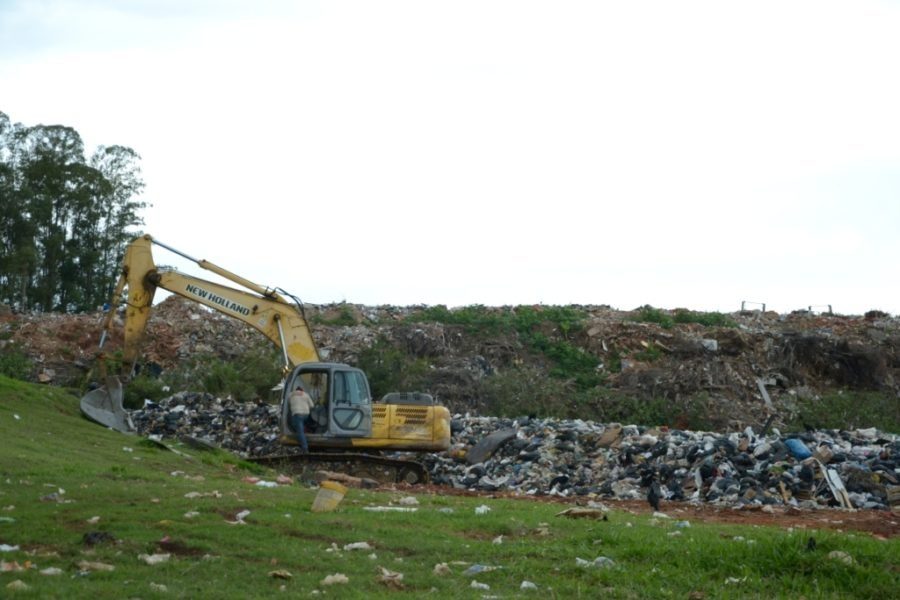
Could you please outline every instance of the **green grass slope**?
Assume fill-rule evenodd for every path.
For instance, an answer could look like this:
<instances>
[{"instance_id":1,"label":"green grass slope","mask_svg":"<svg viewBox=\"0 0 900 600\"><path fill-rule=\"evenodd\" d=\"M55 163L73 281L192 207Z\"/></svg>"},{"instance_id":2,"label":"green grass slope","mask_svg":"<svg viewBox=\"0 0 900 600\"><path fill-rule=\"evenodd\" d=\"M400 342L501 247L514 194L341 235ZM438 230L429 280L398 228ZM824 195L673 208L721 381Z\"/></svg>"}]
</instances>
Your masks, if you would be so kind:
<instances>
[{"instance_id":1,"label":"green grass slope","mask_svg":"<svg viewBox=\"0 0 900 600\"><path fill-rule=\"evenodd\" d=\"M266 488L242 481L253 468L225 453L170 452L150 442L104 429L80 417L77 399L57 389L0 378L0 598L262 598L280 594L307 597L317 592L336 598L406 597L465 598L499 597L616 598L692 597L705 598L886 598L895 594L900 583L900 543L851 534L695 524L679 528L674 521L612 511L607 521L563 518L560 505L523 501L419 494L415 512L369 512L366 507L410 507L399 502L410 493L351 491L333 513L311 513L316 491L300 484ZM611 567L583 566L578 559L592 562L601 555L612 560ZM149 565L142 555L169 554L166 561ZM348 583L322 584L328 575L345 575ZM475 564L498 568L470 575L464 572ZM853 564L827 557L834 551L846 552ZM372 549L343 549L356 542L366 542ZM810 535L818 541L814 551L805 549ZM261 471L257 475L272 482L277 474ZM249 511L241 524L231 524L242 511ZM448 573L434 572L438 563L447 563ZM533 582L535 590L521 589L523 581ZM491 510L482 515L475 511L482 504ZM56 568L60 575L41 573Z\"/></svg>"}]
</instances>

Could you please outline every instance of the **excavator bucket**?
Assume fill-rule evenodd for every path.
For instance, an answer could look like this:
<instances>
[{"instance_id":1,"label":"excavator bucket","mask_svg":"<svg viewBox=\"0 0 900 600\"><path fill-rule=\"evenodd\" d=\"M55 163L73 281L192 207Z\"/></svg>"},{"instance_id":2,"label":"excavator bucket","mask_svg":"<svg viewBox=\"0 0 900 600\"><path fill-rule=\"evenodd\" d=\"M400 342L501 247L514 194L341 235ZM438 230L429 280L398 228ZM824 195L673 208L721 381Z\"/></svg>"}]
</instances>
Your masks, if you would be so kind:
<instances>
[{"instance_id":1,"label":"excavator bucket","mask_svg":"<svg viewBox=\"0 0 900 600\"><path fill-rule=\"evenodd\" d=\"M81 400L80 407L85 416L98 423L124 433L133 433L135 428L129 416L124 409L123 404L124 391L121 381L116 377L108 377L105 385L88 392Z\"/></svg>"}]
</instances>

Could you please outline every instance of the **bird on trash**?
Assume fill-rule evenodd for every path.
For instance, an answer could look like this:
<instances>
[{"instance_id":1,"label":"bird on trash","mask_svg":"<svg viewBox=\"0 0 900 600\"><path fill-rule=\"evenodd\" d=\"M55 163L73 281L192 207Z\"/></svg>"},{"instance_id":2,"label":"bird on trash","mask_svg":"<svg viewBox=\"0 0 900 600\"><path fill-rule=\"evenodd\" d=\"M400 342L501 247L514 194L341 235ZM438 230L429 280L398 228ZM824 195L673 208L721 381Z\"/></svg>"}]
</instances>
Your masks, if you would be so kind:
<instances>
[{"instance_id":1,"label":"bird on trash","mask_svg":"<svg viewBox=\"0 0 900 600\"><path fill-rule=\"evenodd\" d=\"M659 512L659 503L661 499L659 485L656 479L652 480L648 490L647 499L648 502L655 512Z\"/></svg>"}]
</instances>

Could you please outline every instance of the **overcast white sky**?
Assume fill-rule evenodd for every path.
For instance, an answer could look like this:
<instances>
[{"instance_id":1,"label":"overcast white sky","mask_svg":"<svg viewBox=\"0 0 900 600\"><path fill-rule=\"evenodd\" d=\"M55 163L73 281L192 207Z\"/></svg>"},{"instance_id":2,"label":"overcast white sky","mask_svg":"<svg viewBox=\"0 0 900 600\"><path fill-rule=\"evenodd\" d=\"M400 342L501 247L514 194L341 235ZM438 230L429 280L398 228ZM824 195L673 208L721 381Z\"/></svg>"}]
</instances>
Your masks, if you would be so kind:
<instances>
[{"instance_id":1,"label":"overcast white sky","mask_svg":"<svg viewBox=\"0 0 900 600\"><path fill-rule=\"evenodd\" d=\"M377 1L306 2L286 0L0 0L0 109L16 122L70 125L81 133L90 151L99 144L130 146L141 154L146 191L145 231L198 258L206 258L263 285L280 286L312 303L415 304L606 304L626 310L643 304L734 312L743 300L763 302L778 312L831 304L838 313L858 314L874 308L900 314L900 3L891 1L613 2ZM185 266L163 252L156 262Z\"/></svg>"}]
</instances>

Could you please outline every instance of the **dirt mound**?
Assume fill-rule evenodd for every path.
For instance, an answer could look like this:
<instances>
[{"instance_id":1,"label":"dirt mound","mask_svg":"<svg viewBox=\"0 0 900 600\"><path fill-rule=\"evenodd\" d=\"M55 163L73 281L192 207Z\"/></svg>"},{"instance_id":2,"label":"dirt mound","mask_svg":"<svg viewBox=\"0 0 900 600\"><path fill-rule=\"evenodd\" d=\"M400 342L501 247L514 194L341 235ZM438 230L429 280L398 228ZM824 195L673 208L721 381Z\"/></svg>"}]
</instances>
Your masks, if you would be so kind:
<instances>
[{"instance_id":1,"label":"dirt mound","mask_svg":"<svg viewBox=\"0 0 900 600\"><path fill-rule=\"evenodd\" d=\"M610 420L610 411L626 401L631 410L643 410L650 419L676 426L699 425L690 421L702 417L704 426L734 429L751 424L759 428L769 413L777 413L776 426L822 396L845 391L881 394L887 423L899 423L900 320L875 310L862 317L796 312L785 316L770 312L746 312L727 315L729 323L712 325L671 320L679 311L659 311L665 322L640 322L635 311L619 311L602 306L571 307L584 317L578 327L569 329L549 321L537 322L528 341L515 328L490 329L416 319L428 308L338 304L305 307L322 359L359 364L371 350L390 351L392 363L377 366L414 376L413 383L456 411L490 414L494 411L553 412L560 416ZM142 349L141 367L163 374L197 355L209 355L232 361L252 348L271 349L268 339L244 324L173 295L154 308ZM21 350L32 362L31 380L83 387L98 348L102 314L16 314L0 311L0 351ZM559 367L566 361L586 359L597 366L571 377ZM106 344L108 354L121 348L121 326ZM600 386L594 397L583 394L585 374ZM485 316L508 315L515 307L482 308ZM553 307L526 307L538 315ZM858 422L846 427L878 425Z\"/></svg>"}]
</instances>

